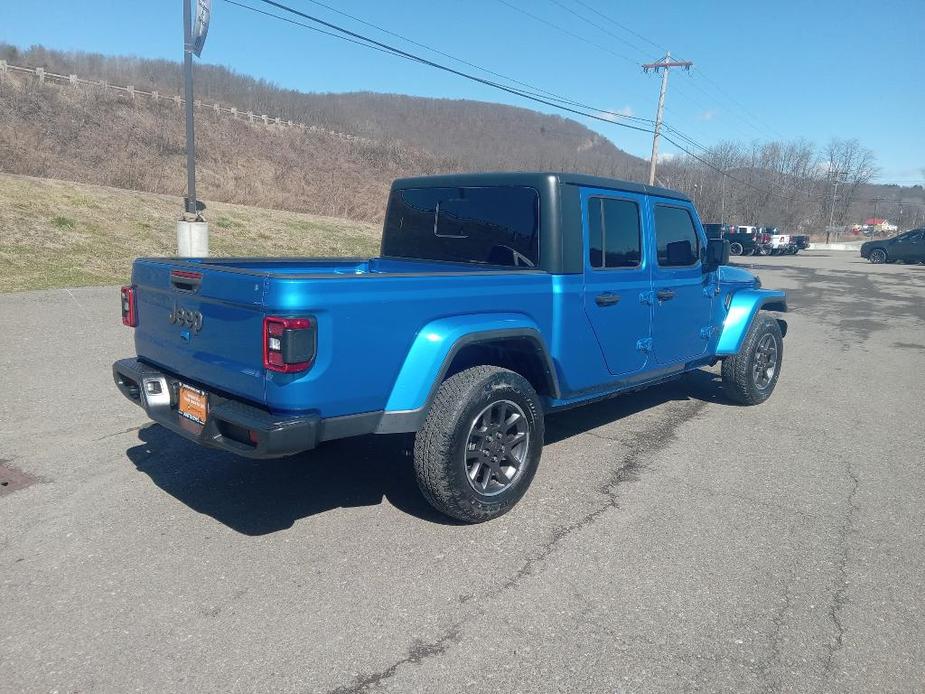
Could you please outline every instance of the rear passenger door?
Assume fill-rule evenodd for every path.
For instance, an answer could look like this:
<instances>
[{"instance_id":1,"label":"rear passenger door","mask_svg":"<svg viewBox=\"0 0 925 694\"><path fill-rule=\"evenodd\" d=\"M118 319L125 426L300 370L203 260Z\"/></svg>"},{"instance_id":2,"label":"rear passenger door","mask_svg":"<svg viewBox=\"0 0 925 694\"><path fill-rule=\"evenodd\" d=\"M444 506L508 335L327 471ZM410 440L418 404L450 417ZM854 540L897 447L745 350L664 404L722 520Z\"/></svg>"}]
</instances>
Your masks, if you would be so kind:
<instances>
[{"instance_id":1,"label":"rear passenger door","mask_svg":"<svg viewBox=\"0 0 925 694\"><path fill-rule=\"evenodd\" d=\"M582 205L585 290L584 295L584 309L591 323L609 371L614 375L629 376L647 367L646 341L650 337L651 321L651 306L641 300L651 289L650 267L645 252L643 228L645 201L641 195L606 190L586 189L582 191Z\"/></svg>"},{"instance_id":2,"label":"rear passenger door","mask_svg":"<svg viewBox=\"0 0 925 694\"><path fill-rule=\"evenodd\" d=\"M895 252L892 253L891 260L901 260L916 261L925 258L925 230L913 230L898 238L894 246Z\"/></svg>"},{"instance_id":3,"label":"rear passenger door","mask_svg":"<svg viewBox=\"0 0 925 694\"><path fill-rule=\"evenodd\" d=\"M710 329L714 286L711 276L702 270L701 249L706 240L697 222L692 206L682 201L652 197L650 201L652 225L655 243L650 252L652 262L653 308L653 349L656 362L660 365L683 363L703 355L706 350Z\"/></svg>"}]
</instances>

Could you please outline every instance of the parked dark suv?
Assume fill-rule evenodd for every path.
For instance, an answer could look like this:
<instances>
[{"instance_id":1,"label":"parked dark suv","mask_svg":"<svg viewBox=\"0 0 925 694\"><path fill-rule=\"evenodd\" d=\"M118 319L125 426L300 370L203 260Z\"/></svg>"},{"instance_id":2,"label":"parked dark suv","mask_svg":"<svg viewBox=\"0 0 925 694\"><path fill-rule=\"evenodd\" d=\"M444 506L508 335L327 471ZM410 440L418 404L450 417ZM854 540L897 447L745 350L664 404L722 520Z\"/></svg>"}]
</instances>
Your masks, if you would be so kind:
<instances>
[{"instance_id":1,"label":"parked dark suv","mask_svg":"<svg viewBox=\"0 0 925 694\"><path fill-rule=\"evenodd\" d=\"M925 262L925 228L918 228L903 233L889 239L864 242L860 249L860 255L875 264L900 261L909 262Z\"/></svg>"}]
</instances>

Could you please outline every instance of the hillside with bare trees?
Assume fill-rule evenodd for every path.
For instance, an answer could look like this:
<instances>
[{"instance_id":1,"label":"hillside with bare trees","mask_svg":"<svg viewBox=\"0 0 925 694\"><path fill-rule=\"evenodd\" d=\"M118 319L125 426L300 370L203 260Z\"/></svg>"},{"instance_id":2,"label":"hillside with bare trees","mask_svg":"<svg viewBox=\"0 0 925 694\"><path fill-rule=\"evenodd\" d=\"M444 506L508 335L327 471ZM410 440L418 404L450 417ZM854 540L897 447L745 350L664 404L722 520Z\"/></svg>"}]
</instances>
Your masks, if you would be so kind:
<instances>
[{"instance_id":1,"label":"hillside with bare trees","mask_svg":"<svg viewBox=\"0 0 925 694\"><path fill-rule=\"evenodd\" d=\"M199 195L205 200L230 202L379 222L388 185L395 177L467 170L568 170L640 181L646 174L646 162L619 149L612 141L573 120L500 104L373 93L318 94L289 90L218 66L197 65ZM185 187L183 114L173 97L183 91L179 64L170 61L59 52L36 46L26 50L0 43L0 60L65 76L76 75L96 83L78 86L12 70L0 74L0 172L78 181L181 196ZM845 225L873 216L885 217L905 228L925 222L925 190L920 186L875 185L878 168L873 153L856 140L832 140L822 146L803 140L780 142L725 142L705 149L688 142L692 154L661 163L657 182L690 194L707 221L772 225L820 233L830 224ZM159 92L160 99L135 97L142 92ZM132 85L134 92L117 91L112 85Z\"/></svg>"}]
</instances>

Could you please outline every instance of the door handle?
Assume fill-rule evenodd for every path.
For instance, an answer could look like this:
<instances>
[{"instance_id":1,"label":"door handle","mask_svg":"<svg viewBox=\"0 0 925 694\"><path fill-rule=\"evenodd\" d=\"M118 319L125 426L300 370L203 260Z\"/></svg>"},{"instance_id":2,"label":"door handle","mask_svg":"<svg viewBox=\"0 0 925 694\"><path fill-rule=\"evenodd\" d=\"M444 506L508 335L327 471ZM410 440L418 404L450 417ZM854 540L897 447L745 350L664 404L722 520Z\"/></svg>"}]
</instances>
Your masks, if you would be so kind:
<instances>
[{"instance_id":1,"label":"door handle","mask_svg":"<svg viewBox=\"0 0 925 694\"><path fill-rule=\"evenodd\" d=\"M621 298L619 295L608 292L597 295L595 299L597 305L602 307L611 306L617 304Z\"/></svg>"},{"instance_id":2,"label":"door handle","mask_svg":"<svg viewBox=\"0 0 925 694\"><path fill-rule=\"evenodd\" d=\"M675 294L673 290L669 289L661 289L656 292L656 298L661 302L670 300L674 298Z\"/></svg>"}]
</instances>

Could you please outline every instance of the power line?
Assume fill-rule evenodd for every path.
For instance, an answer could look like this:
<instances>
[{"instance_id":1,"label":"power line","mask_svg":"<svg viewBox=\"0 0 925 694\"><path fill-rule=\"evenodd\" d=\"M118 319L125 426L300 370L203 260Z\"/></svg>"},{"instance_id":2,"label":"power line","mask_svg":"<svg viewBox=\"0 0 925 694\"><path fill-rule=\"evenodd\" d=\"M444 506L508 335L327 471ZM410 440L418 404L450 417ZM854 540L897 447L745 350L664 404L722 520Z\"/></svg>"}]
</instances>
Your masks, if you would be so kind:
<instances>
[{"instance_id":1,"label":"power line","mask_svg":"<svg viewBox=\"0 0 925 694\"><path fill-rule=\"evenodd\" d=\"M457 62L477 69L491 75L531 88L534 92L518 89L517 92L530 97L539 97L598 112L609 116L606 120L611 123L613 119L621 119L646 123L654 123L652 119L621 113L587 104L513 78L432 47L362 19L338 10L316 0L307 0L368 26L449 58ZM253 7L234 0L224 0L230 4L240 7L330 36L343 39L355 44L375 49L385 53L402 57L443 69L452 70L412 54L363 36L361 40L350 38L268 12ZM317 22L331 26L357 37L362 36L290 8L288 10ZM456 73L477 80L480 78L464 73ZM268 4L283 8L281 4L272 2ZM493 81L487 81L484 83L498 86Z\"/></svg>"},{"instance_id":2,"label":"power line","mask_svg":"<svg viewBox=\"0 0 925 694\"><path fill-rule=\"evenodd\" d=\"M361 41L357 40L332 32L323 30L317 27L285 17L268 12L234 0L222 0L226 3L232 5L294 25L299 26L318 33L343 40L358 45L391 55L396 55L392 51L377 47Z\"/></svg>"},{"instance_id":3,"label":"power line","mask_svg":"<svg viewBox=\"0 0 925 694\"><path fill-rule=\"evenodd\" d=\"M562 9L572 15L602 32L635 49L642 54L646 54L646 50L611 31L603 27L599 24L588 18L582 15L558 0L548 0Z\"/></svg>"},{"instance_id":4,"label":"power line","mask_svg":"<svg viewBox=\"0 0 925 694\"><path fill-rule=\"evenodd\" d=\"M634 117L602 109L581 106L612 116L609 117L588 113L540 95L483 78L442 64L371 38L272 0L256 0L317 23L341 33L352 39L350 42L370 47L422 64L492 87L523 98L571 113L632 130L650 133L651 129L613 120L613 117L628 118ZM286 21L286 19L272 13L262 12L248 5L231 0L223 1L269 16ZM330 32L321 32L340 38L340 34L330 34ZM290 21L290 23L302 24Z\"/></svg>"},{"instance_id":5,"label":"power line","mask_svg":"<svg viewBox=\"0 0 925 694\"><path fill-rule=\"evenodd\" d=\"M235 0L223 0L226 2L251 11L347 41L351 43L376 50L435 68L529 100L580 116L640 132L653 133L652 129L615 121L605 116L590 113L542 98L532 93L461 71L376 40L306 13L273 0L256 0L321 25L334 31L325 31L309 25L246 5ZM765 190L733 175L693 152L667 135L663 135L664 139L692 158L702 163L725 177L768 195L776 195L773 190ZM686 137L672 127L678 138ZM591 108L601 113L613 113L602 110Z\"/></svg>"},{"instance_id":6,"label":"power line","mask_svg":"<svg viewBox=\"0 0 925 694\"><path fill-rule=\"evenodd\" d=\"M723 90L721 86L704 73L702 67L693 69L693 74L712 84L717 91L741 110L742 115L732 115L754 129L762 136L768 138L765 129L772 131L783 138L783 135L754 115L749 109ZM602 19L656 48L661 52L665 52L664 48L658 43L639 33L586 3L582 0L573 0L578 4ZM564 5L558 0L549 0L568 12L591 24L611 36L633 47L643 55L647 52L638 46L592 22ZM691 85L710 98L716 99L693 81ZM691 98L682 89L682 98ZM762 124L762 127L756 127L754 123ZM745 119L743 115L755 121Z\"/></svg>"},{"instance_id":7,"label":"power line","mask_svg":"<svg viewBox=\"0 0 925 694\"><path fill-rule=\"evenodd\" d=\"M743 112L753 118L757 123L761 124L769 130L776 133L779 136L784 136L772 126L764 121L734 97L727 92L714 80L704 73L702 69L697 69L693 72L696 78L698 76L713 85L717 92L724 96L739 107Z\"/></svg>"},{"instance_id":8,"label":"power line","mask_svg":"<svg viewBox=\"0 0 925 694\"><path fill-rule=\"evenodd\" d=\"M500 3L534 20L550 27L557 31L624 60L631 64L636 65L635 61L627 56L616 52L605 46L591 40L586 37L564 28L550 21L517 6L505 0L496 0Z\"/></svg>"},{"instance_id":9,"label":"power line","mask_svg":"<svg viewBox=\"0 0 925 694\"><path fill-rule=\"evenodd\" d=\"M411 44L450 59L457 63L471 67L493 76L534 90L551 97L563 98L559 95L542 88L492 70L453 55L432 46L428 45L346 12L318 0L306 0L309 2L388 35L398 38Z\"/></svg>"},{"instance_id":10,"label":"power line","mask_svg":"<svg viewBox=\"0 0 925 694\"><path fill-rule=\"evenodd\" d=\"M532 19L594 47L626 60L627 56L617 53L608 48L585 37L555 24L513 4L507 0L498 0L498 2ZM575 17L637 50L640 54L645 55L646 51L637 45L614 33L575 11L558 0L548 0ZM640 34L602 13L581 0L574 0L586 8L606 20L658 48L657 43ZM755 130L759 135L767 139L771 139L763 129L756 127L753 122L733 113L733 116ZM710 98L715 99L693 81L692 86ZM682 98L697 102L682 89L681 94ZM696 73L702 75L704 79L709 79L702 71L695 69ZM700 104L702 108L709 110L708 106Z\"/></svg>"},{"instance_id":11,"label":"power line","mask_svg":"<svg viewBox=\"0 0 925 694\"><path fill-rule=\"evenodd\" d=\"M612 24L618 27L653 46L657 50L661 52L667 50L659 44L651 40L596 9L581 0L575 0L575 2Z\"/></svg>"}]
</instances>

